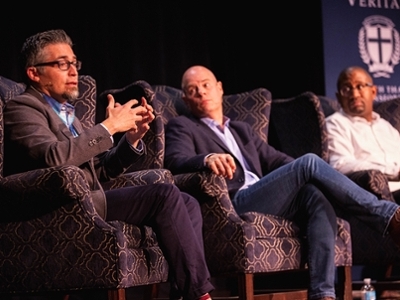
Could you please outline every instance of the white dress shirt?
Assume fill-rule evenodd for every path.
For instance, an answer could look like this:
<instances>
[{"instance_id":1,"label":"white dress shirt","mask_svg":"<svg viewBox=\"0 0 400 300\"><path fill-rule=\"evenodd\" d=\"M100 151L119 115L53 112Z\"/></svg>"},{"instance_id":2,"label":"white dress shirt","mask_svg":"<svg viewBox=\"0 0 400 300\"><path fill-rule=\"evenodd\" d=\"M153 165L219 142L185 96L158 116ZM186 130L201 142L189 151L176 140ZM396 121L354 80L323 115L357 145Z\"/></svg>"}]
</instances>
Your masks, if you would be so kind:
<instances>
[{"instance_id":1,"label":"white dress shirt","mask_svg":"<svg viewBox=\"0 0 400 300\"><path fill-rule=\"evenodd\" d=\"M389 122L380 117L377 113L373 112L373 120L369 123L365 118L359 117L351 117L341 110L326 118L326 123L328 134L329 156L329 162L331 166L342 173L347 174L356 171L372 169L377 169L392 179L398 180L400 167L400 134Z\"/></svg>"}]
</instances>

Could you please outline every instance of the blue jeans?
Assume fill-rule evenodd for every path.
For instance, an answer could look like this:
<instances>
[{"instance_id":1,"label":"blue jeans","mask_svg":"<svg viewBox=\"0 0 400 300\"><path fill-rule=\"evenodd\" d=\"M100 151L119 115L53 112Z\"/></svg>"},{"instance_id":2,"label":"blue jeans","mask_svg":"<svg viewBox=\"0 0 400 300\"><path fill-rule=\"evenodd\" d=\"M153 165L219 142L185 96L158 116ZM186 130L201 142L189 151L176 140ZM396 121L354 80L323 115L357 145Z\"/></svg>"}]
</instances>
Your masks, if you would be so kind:
<instances>
[{"instance_id":1,"label":"blue jeans","mask_svg":"<svg viewBox=\"0 0 400 300\"><path fill-rule=\"evenodd\" d=\"M334 247L336 235L336 216L335 211L346 211L384 235L390 220L399 206L393 202L380 199L360 187L344 175L338 172L315 154L306 154L290 163L277 169L263 177L259 181L248 188L239 191L235 196L232 202L238 214L253 211L280 216L293 221L307 232L309 247L309 266L310 278L309 299L316 299L324 297L335 297L334 282L335 267L334 262Z\"/></svg>"}]
</instances>

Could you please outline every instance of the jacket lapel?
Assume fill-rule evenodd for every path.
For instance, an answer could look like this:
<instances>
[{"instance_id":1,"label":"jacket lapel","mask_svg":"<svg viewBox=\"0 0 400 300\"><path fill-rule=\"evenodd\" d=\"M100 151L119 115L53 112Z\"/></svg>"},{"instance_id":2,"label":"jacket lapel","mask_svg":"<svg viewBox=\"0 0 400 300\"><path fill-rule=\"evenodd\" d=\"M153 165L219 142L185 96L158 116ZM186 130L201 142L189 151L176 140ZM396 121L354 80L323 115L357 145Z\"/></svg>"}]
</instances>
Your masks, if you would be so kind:
<instances>
[{"instance_id":1,"label":"jacket lapel","mask_svg":"<svg viewBox=\"0 0 400 300\"><path fill-rule=\"evenodd\" d=\"M230 153L231 152L227 147L223 141L203 122L200 120L196 118L192 117L191 119L194 121L197 127L201 127L201 128L200 132L204 132L206 135L208 140L209 137L210 138L219 146L225 151Z\"/></svg>"},{"instance_id":2,"label":"jacket lapel","mask_svg":"<svg viewBox=\"0 0 400 300\"><path fill-rule=\"evenodd\" d=\"M244 145L240 136L237 132L234 124L231 123L230 130L235 139L242 154L249 166L251 171L256 174L258 175L256 176L262 177L262 172L260 168L260 164L255 161L258 160L258 153L249 152Z\"/></svg>"}]
</instances>

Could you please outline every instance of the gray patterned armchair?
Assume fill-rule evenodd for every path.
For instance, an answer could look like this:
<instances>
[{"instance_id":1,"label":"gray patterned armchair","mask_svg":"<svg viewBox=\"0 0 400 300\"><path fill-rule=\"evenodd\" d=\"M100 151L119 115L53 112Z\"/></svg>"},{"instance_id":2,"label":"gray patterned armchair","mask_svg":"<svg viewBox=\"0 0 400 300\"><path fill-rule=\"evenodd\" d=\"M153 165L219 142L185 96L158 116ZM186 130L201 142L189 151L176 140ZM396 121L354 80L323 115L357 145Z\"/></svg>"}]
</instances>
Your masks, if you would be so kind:
<instances>
[{"instance_id":1,"label":"gray patterned armchair","mask_svg":"<svg viewBox=\"0 0 400 300\"><path fill-rule=\"evenodd\" d=\"M285 275L292 274L296 271L306 272L306 261L304 237L299 234L299 228L293 222L274 216L251 212L239 216L234 209L228 194L226 182L223 178L207 172L175 175L175 182L182 190L192 194L200 201L202 210L204 223L203 228L206 258L212 277L237 276L239 299L307 299L307 293L303 286L291 291L283 291L278 284L279 279L271 277L255 295L255 279L263 275ZM225 112L230 118L249 122L252 126L263 139L267 141L268 135L269 116L271 101L271 95L268 90L261 88L243 93L224 96L224 106ZM352 300L351 279L352 252L351 247L350 228L347 222L338 218L338 234L335 248L336 252L335 262L338 267L338 299ZM181 98L181 90L168 86L153 86L155 92L154 107L165 124L169 119L188 112ZM284 288L294 288L296 283L291 281L292 286Z\"/></svg>"},{"instance_id":2,"label":"gray patterned armchair","mask_svg":"<svg viewBox=\"0 0 400 300\"><path fill-rule=\"evenodd\" d=\"M278 149L292 156L297 157L309 152L317 154L328 162L328 154L327 133L325 123L325 117L340 109L338 101L322 96L318 96L311 92L306 92L294 97L283 99L272 99L269 133L269 143ZM384 238L370 228L353 217L343 212L343 217L349 221L351 229L353 260L353 265L364 265L374 268L396 265L400 265L400 252L389 236ZM376 169L351 173L348 177L367 190L373 193L379 198L394 201L389 189L386 176ZM375 110L400 130L400 98L382 103L376 103ZM394 284L387 283L381 287L377 285L378 292L383 289L400 289L400 283ZM356 284L353 288L359 288Z\"/></svg>"},{"instance_id":3,"label":"gray patterned armchair","mask_svg":"<svg viewBox=\"0 0 400 300\"><path fill-rule=\"evenodd\" d=\"M83 291L97 291L104 290L104 295L108 289L108 300L125 300L125 289L130 287L147 286L145 297L150 296L152 285L168 280L168 266L151 228L134 226L118 221L106 222L98 216L94 209L86 180L81 170L74 166L53 167L2 177L4 159L3 152L3 104L10 98L24 90L24 86L0 76L0 204L0 299L15 297L22 295L51 294L50 299ZM94 79L89 76L80 76L80 97L75 103L77 115L85 126L92 126L95 121L96 87ZM159 182L173 182L173 177L169 171L162 169L140 171L124 175L112 182L104 183L104 188L110 188ZM139 81L138 90L147 89Z\"/></svg>"}]
</instances>

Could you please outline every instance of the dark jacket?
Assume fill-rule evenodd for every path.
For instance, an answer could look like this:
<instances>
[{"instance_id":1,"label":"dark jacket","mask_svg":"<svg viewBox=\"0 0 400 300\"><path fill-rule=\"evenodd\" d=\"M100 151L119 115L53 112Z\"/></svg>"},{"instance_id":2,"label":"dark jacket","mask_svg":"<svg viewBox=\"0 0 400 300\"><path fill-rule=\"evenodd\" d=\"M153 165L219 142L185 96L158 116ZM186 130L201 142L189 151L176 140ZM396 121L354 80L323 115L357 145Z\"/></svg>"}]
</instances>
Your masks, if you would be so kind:
<instances>
[{"instance_id":1,"label":"dark jacket","mask_svg":"<svg viewBox=\"0 0 400 300\"><path fill-rule=\"evenodd\" d=\"M169 121L166 128L166 143L165 166L175 174L193 172L205 170L204 161L205 156L211 153L229 153L234 156L214 132L205 124L200 120L194 117L179 116ZM259 137L247 123L238 121L230 121L230 129L237 142L242 153L249 165L252 172L256 174L260 178L294 159L270 146ZM244 171L236 157L235 159L236 167L236 171L232 180L226 180L231 198L244 183Z\"/></svg>"}]
</instances>

